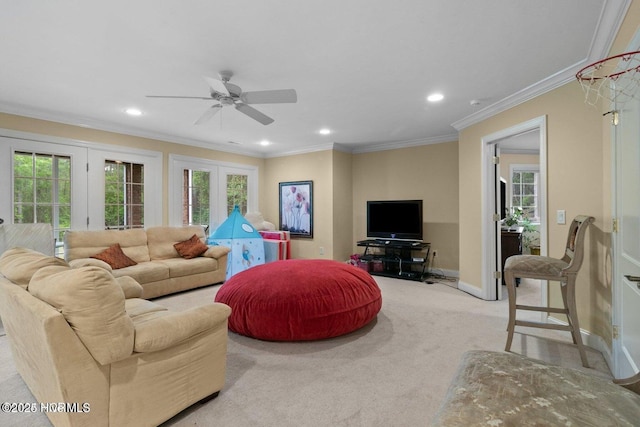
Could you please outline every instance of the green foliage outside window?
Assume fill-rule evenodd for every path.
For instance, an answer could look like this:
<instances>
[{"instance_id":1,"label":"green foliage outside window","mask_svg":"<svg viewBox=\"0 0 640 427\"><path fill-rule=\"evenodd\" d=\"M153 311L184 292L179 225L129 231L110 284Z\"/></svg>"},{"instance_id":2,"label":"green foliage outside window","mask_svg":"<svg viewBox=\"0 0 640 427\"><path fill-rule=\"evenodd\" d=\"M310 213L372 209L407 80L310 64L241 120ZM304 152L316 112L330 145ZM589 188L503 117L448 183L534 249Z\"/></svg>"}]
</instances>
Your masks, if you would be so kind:
<instances>
[{"instance_id":1,"label":"green foliage outside window","mask_svg":"<svg viewBox=\"0 0 640 427\"><path fill-rule=\"evenodd\" d=\"M246 214L247 210L248 184L248 175L227 175L227 216L230 215L236 205L239 206L239 209L242 215Z\"/></svg>"},{"instance_id":2,"label":"green foliage outside window","mask_svg":"<svg viewBox=\"0 0 640 427\"><path fill-rule=\"evenodd\" d=\"M190 213L185 224L197 224L206 226L209 225L211 216L210 211L209 197L210 193L210 173L203 171L195 171L191 171L191 183L189 187L191 194Z\"/></svg>"},{"instance_id":3,"label":"green foliage outside window","mask_svg":"<svg viewBox=\"0 0 640 427\"><path fill-rule=\"evenodd\" d=\"M140 164L106 160L105 163L105 228L110 229L119 229L140 228L144 228L144 166Z\"/></svg>"},{"instance_id":4,"label":"green foliage outside window","mask_svg":"<svg viewBox=\"0 0 640 427\"><path fill-rule=\"evenodd\" d=\"M14 223L48 223L52 225L57 239L61 241L63 231L70 229L71 223L71 161L70 157L25 152L15 152L13 158L13 199Z\"/></svg>"}]
</instances>

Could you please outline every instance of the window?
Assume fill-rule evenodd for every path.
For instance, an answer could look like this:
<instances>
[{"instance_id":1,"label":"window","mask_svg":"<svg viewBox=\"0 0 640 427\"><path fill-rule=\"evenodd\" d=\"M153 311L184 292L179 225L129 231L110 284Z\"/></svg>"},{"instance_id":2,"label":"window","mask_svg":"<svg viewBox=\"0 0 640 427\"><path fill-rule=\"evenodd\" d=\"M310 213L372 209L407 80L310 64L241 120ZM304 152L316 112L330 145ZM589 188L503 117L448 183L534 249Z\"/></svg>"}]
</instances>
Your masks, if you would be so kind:
<instances>
[{"instance_id":1,"label":"window","mask_svg":"<svg viewBox=\"0 0 640 427\"><path fill-rule=\"evenodd\" d=\"M512 166L511 179L511 208L518 207L522 209L524 217L528 218L533 222L539 222L540 217L539 212L538 187L539 183L539 169L534 166L521 165L519 166Z\"/></svg>"},{"instance_id":2,"label":"window","mask_svg":"<svg viewBox=\"0 0 640 427\"><path fill-rule=\"evenodd\" d=\"M168 196L169 214L169 225L201 224L210 232L214 231L228 216L233 210L234 206L238 205L242 214L257 209L257 167L253 166L218 162L217 161L169 154L169 183Z\"/></svg>"},{"instance_id":3,"label":"window","mask_svg":"<svg viewBox=\"0 0 640 427\"><path fill-rule=\"evenodd\" d=\"M106 160L104 165L105 177L105 197L104 201L105 217L105 229L111 229L144 228L144 165L110 160Z\"/></svg>"},{"instance_id":4,"label":"window","mask_svg":"<svg viewBox=\"0 0 640 427\"><path fill-rule=\"evenodd\" d=\"M210 224L210 172L185 169L183 171L183 206L182 225L202 225L206 227Z\"/></svg>"},{"instance_id":5,"label":"window","mask_svg":"<svg viewBox=\"0 0 640 427\"><path fill-rule=\"evenodd\" d=\"M248 176L244 175L228 174L227 177L227 216L230 215L236 205L238 206L241 214L246 214L247 210L248 186Z\"/></svg>"},{"instance_id":6,"label":"window","mask_svg":"<svg viewBox=\"0 0 640 427\"><path fill-rule=\"evenodd\" d=\"M14 223L48 223L52 225L56 241L61 242L63 233L71 228L71 157L58 155L16 151L13 155L13 213Z\"/></svg>"}]
</instances>

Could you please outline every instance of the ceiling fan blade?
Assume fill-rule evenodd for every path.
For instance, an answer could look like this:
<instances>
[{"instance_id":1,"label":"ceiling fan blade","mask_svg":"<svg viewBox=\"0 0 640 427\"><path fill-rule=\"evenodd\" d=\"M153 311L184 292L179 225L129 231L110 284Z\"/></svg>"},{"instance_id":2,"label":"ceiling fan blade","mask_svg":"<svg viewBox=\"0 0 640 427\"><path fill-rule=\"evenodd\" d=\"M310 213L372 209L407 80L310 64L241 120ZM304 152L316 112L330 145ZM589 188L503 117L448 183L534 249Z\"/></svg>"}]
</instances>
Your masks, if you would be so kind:
<instances>
[{"instance_id":1,"label":"ceiling fan blade","mask_svg":"<svg viewBox=\"0 0 640 427\"><path fill-rule=\"evenodd\" d=\"M206 110L199 119L194 122L195 125L198 125L204 123L209 120L222 109L222 105L220 104L216 104Z\"/></svg>"},{"instance_id":2,"label":"ceiling fan blade","mask_svg":"<svg viewBox=\"0 0 640 427\"><path fill-rule=\"evenodd\" d=\"M273 122L274 120L252 107L248 105L240 103L235 104L236 109L246 115L256 120L264 125L267 125Z\"/></svg>"},{"instance_id":3,"label":"ceiling fan blade","mask_svg":"<svg viewBox=\"0 0 640 427\"><path fill-rule=\"evenodd\" d=\"M284 89L282 90L271 90L259 91L243 92L240 97L241 101L247 104L256 104L279 103L297 103L297 92L293 89Z\"/></svg>"},{"instance_id":4,"label":"ceiling fan blade","mask_svg":"<svg viewBox=\"0 0 640 427\"><path fill-rule=\"evenodd\" d=\"M204 77L204 78L212 90L217 91L215 92L221 93L228 96L229 92L227 88L224 83L220 80L215 79L208 77Z\"/></svg>"},{"instance_id":5,"label":"ceiling fan blade","mask_svg":"<svg viewBox=\"0 0 640 427\"><path fill-rule=\"evenodd\" d=\"M185 96L172 96L152 95L148 95L145 97L150 98L168 98L187 99L200 99L209 100L213 99L209 96L210 97L205 97Z\"/></svg>"}]
</instances>

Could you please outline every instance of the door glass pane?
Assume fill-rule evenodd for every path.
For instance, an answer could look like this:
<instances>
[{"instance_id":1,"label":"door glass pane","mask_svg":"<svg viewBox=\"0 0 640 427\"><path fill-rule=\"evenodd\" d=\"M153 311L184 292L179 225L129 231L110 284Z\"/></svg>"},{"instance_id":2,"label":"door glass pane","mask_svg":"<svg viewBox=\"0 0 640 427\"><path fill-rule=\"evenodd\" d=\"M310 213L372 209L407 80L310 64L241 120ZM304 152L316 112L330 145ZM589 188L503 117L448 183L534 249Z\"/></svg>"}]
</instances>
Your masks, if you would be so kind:
<instances>
[{"instance_id":1,"label":"door glass pane","mask_svg":"<svg viewBox=\"0 0 640 427\"><path fill-rule=\"evenodd\" d=\"M52 225L56 239L60 243L63 232L71 228L71 160L70 156L64 156L27 152L14 152L13 157L13 186L14 198L13 203L14 223L48 223Z\"/></svg>"},{"instance_id":2,"label":"door glass pane","mask_svg":"<svg viewBox=\"0 0 640 427\"><path fill-rule=\"evenodd\" d=\"M185 169L183 171L183 200L182 219L183 225L202 225L206 227L210 224L210 172Z\"/></svg>"},{"instance_id":3,"label":"door glass pane","mask_svg":"<svg viewBox=\"0 0 640 427\"><path fill-rule=\"evenodd\" d=\"M119 161L110 160L106 160L104 168L105 172L105 229L119 229L144 228L144 186L143 182L144 172L144 165Z\"/></svg>"},{"instance_id":4,"label":"door glass pane","mask_svg":"<svg viewBox=\"0 0 640 427\"><path fill-rule=\"evenodd\" d=\"M49 179L36 179L36 203L52 203L53 199L52 192L52 181Z\"/></svg>"},{"instance_id":5,"label":"door glass pane","mask_svg":"<svg viewBox=\"0 0 640 427\"><path fill-rule=\"evenodd\" d=\"M248 186L248 175L241 175L229 174L227 177L227 216L231 213L237 204L242 215L246 214L247 210Z\"/></svg>"}]
</instances>

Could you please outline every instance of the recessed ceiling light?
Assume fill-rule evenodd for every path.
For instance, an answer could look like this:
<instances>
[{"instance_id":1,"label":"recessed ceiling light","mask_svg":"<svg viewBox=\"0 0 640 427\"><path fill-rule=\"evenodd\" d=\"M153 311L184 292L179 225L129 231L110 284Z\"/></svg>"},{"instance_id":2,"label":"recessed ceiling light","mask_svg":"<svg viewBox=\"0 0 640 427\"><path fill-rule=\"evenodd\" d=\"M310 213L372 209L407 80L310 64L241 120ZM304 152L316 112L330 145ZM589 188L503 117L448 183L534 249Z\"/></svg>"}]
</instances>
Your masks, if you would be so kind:
<instances>
[{"instance_id":1,"label":"recessed ceiling light","mask_svg":"<svg viewBox=\"0 0 640 427\"><path fill-rule=\"evenodd\" d=\"M142 115L142 111L136 108L128 108L124 111L129 115L134 116L138 116Z\"/></svg>"},{"instance_id":2,"label":"recessed ceiling light","mask_svg":"<svg viewBox=\"0 0 640 427\"><path fill-rule=\"evenodd\" d=\"M441 94L439 93L435 93L428 96L427 99L430 102L436 102L440 101L445 97Z\"/></svg>"},{"instance_id":3,"label":"recessed ceiling light","mask_svg":"<svg viewBox=\"0 0 640 427\"><path fill-rule=\"evenodd\" d=\"M322 135L327 135L331 134L331 130L327 128L323 128L319 130L319 133Z\"/></svg>"},{"instance_id":4,"label":"recessed ceiling light","mask_svg":"<svg viewBox=\"0 0 640 427\"><path fill-rule=\"evenodd\" d=\"M267 146L271 144L268 140L261 140L259 144L263 146Z\"/></svg>"}]
</instances>

